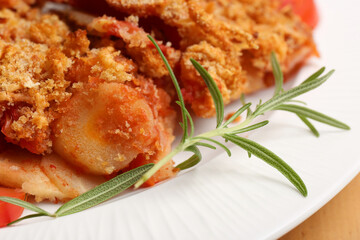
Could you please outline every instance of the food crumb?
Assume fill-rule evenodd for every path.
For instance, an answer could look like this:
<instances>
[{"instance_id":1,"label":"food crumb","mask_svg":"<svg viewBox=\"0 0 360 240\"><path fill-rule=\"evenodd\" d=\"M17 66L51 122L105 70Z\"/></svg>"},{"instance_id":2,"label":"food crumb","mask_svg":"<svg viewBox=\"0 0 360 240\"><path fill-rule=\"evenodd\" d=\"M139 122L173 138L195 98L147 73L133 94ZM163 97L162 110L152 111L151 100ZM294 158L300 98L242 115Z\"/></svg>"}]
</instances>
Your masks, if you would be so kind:
<instances>
[{"instance_id":1,"label":"food crumb","mask_svg":"<svg viewBox=\"0 0 360 240\"><path fill-rule=\"evenodd\" d=\"M227 114L225 118L225 121L229 120L236 112L232 112L228 114ZM233 120L232 123L239 123L241 120L241 116L239 116Z\"/></svg>"}]
</instances>

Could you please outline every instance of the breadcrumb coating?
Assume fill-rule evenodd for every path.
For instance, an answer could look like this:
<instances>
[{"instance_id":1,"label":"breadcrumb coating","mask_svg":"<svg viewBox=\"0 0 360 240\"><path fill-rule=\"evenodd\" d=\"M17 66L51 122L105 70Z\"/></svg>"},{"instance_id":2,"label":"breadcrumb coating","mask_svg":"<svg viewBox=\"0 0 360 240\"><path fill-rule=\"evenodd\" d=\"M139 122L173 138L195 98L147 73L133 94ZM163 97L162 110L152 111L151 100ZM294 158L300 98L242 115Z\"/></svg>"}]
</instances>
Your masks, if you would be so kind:
<instances>
[{"instance_id":1,"label":"breadcrumb coating","mask_svg":"<svg viewBox=\"0 0 360 240\"><path fill-rule=\"evenodd\" d=\"M63 105L62 116L57 120L54 126L54 132L56 136L54 142L54 148L57 153L89 172L97 174L110 174L128 166L131 161L140 154L147 156L153 161L157 159L156 155L169 151L173 138L174 119L175 115L170 106L170 98L163 90L156 87L151 80L136 73L137 68L134 62L123 57L120 52L111 47L92 49L87 55L76 60L66 78L77 83L71 99Z\"/></svg>"},{"instance_id":2,"label":"breadcrumb coating","mask_svg":"<svg viewBox=\"0 0 360 240\"><path fill-rule=\"evenodd\" d=\"M36 154L51 152L52 141L50 137L51 133L49 128L57 113L57 106L71 97L71 92L66 90L72 83L65 79L65 75L74 61L66 55L80 55L89 44L80 32L71 35L66 25L56 15L40 14L39 9L32 9L26 14L5 8L0 11L0 18L4 19L0 25L0 101L3 105L2 132L6 137L7 141L17 144Z\"/></svg>"},{"instance_id":3,"label":"breadcrumb coating","mask_svg":"<svg viewBox=\"0 0 360 240\"><path fill-rule=\"evenodd\" d=\"M250 93L266 87L274 83L271 75L270 52L275 51L278 57L285 76L289 75L311 55L317 55L316 48L312 38L312 30L305 24L288 8L280 9L279 1L259 0L186 0L151 1L145 0L141 1L127 0L106 0L108 4L120 11L144 17L155 16L163 20L165 24L176 28L179 34L180 49L182 50L181 69L181 76L186 78L180 78L184 88L184 92L191 96L188 101L197 115L204 117L210 117L214 115L214 107L211 103L211 97L201 80L199 75L190 73L190 69L188 61L189 56L199 56L199 46L201 46L203 54L201 61L208 64L217 58L221 59L226 55L230 60L225 66L220 63L223 72L222 74L219 66L216 72L209 68L205 67L217 81L225 99L236 99L243 93ZM219 79L219 75L225 75L230 73L234 76L231 81ZM197 96L199 97L195 104L191 101ZM217 49L217 57L212 49ZM206 54L210 59L205 59ZM234 91L236 86L238 91Z\"/></svg>"},{"instance_id":4,"label":"breadcrumb coating","mask_svg":"<svg viewBox=\"0 0 360 240\"><path fill-rule=\"evenodd\" d=\"M34 4L37 1L35 0L0 0L0 9L3 8L9 8L17 10L19 12L23 13L27 12L30 8L29 4L30 5Z\"/></svg>"},{"instance_id":5,"label":"breadcrumb coating","mask_svg":"<svg viewBox=\"0 0 360 240\"><path fill-rule=\"evenodd\" d=\"M156 162L171 150L171 144L174 138L173 133L175 114L170 105L171 98L165 91L157 87L151 79L140 74L152 65L161 66L150 57L156 52L146 43L145 49L150 49L148 60L136 56L144 47L141 39L134 39L121 29L114 34L121 34L125 43L125 49L115 49L117 42L105 37L91 42L85 30L70 31L68 26L54 14L41 14L39 9L31 8L26 12L11 7L0 9L0 167L0 185L19 188L30 194L35 195L37 202L46 199L53 201L64 201L73 198L95 186L92 180L94 176L114 176L122 169L131 169L130 163L143 157L149 162ZM154 183L176 175L173 164L169 163L148 181ZM128 26L136 23L136 18L129 18L129 22L122 22ZM13 143L25 149L13 151ZM142 39L146 35L140 28L136 27ZM124 56L122 51L127 51L125 55L133 57L134 61ZM168 54L175 54L171 48Z\"/></svg>"},{"instance_id":6,"label":"breadcrumb coating","mask_svg":"<svg viewBox=\"0 0 360 240\"><path fill-rule=\"evenodd\" d=\"M128 19L128 21L118 21L114 18L104 16L99 18L94 19L92 23L88 27L89 31L91 32L95 31L103 36L110 35L121 38L124 42L126 51L138 65L140 71L150 77L156 78L160 78L168 75L168 72L157 51L149 40L145 31L137 26L137 20L134 21L134 17ZM162 45L161 44L164 54L173 68L179 60L180 56L180 52L168 46Z\"/></svg>"},{"instance_id":7,"label":"breadcrumb coating","mask_svg":"<svg viewBox=\"0 0 360 240\"><path fill-rule=\"evenodd\" d=\"M40 9L34 8L30 9L27 13L22 13L8 9L4 8L0 10L0 18L2 19L0 27L0 34L1 38L5 41L14 41L22 39L26 39L32 42L36 43L45 44L49 46L54 46L59 47L63 43L69 32L69 30L65 23L59 20L58 16L51 14L40 14Z\"/></svg>"},{"instance_id":8,"label":"breadcrumb coating","mask_svg":"<svg viewBox=\"0 0 360 240\"><path fill-rule=\"evenodd\" d=\"M35 153L39 153L48 152L51 146L50 133L48 130L50 124L54 117L53 113L55 109L49 110L50 105L56 105L68 99L72 95L64 90L71 84L64 79L65 72L71 66L71 60L66 57L62 52L55 48L50 48L46 45L33 43L28 40L24 39L9 43L0 40L0 50L1 54L0 65L0 102L7 102L8 109L4 111L5 121L2 130L9 142L18 143L22 146Z\"/></svg>"},{"instance_id":9,"label":"breadcrumb coating","mask_svg":"<svg viewBox=\"0 0 360 240\"><path fill-rule=\"evenodd\" d=\"M212 46L212 45L205 41L198 44L194 44L186 49L182 56L181 63L181 76L182 82L185 87L183 90L184 97L186 101L192 104L192 107L195 112L203 117L212 117L216 112L210 92L208 91L204 81L201 79L199 74L190 62L190 58L194 59L202 65L209 73L217 84L222 95L225 104L229 103L236 98L244 91L244 84L247 80L241 70L239 62L239 58L227 55L220 48Z\"/></svg>"},{"instance_id":10,"label":"breadcrumb coating","mask_svg":"<svg viewBox=\"0 0 360 240\"><path fill-rule=\"evenodd\" d=\"M146 27L153 35L162 37L165 42L170 42L182 52L180 61L175 61L175 70L182 85L184 94L188 96L187 102L198 116L205 117L212 117L215 113L211 96L202 81L201 77L192 70L189 61L190 56L199 56L199 51L204 53L201 60L204 63L215 65L217 58L222 59L225 55L229 60L230 64L222 65L215 70L205 67L216 78L226 103L238 98L243 93L251 93L274 84L270 60L270 55L272 51L276 53L285 76L285 79L303 64L310 56L318 54L312 37L312 30L295 15L290 8L280 8L279 2L275 0L153 0L105 0L101 1L67 0L61 2L68 2L79 8L99 14L107 13L120 18L125 14L130 14L140 18L139 23ZM159 56L149 54L143 43L144 48L132 55L139 65L141 71L159 79L158 83L163 86L167 86L166 82L170 80L164 68L158 67L160 75L153 74ZM120 33L132 28L117 23L117 31L112 31L111 23L117 21L108 17L104 17L94 21L90 26L100 32L124 39L124 35ZM128 34L134 42L137 38L146 40L144 33L141 38L135 34ZM219 78L219 75L229 75L229 71L234 78ZM214 53L212 49L217 49Z\"/></svg>"}]
</instances>

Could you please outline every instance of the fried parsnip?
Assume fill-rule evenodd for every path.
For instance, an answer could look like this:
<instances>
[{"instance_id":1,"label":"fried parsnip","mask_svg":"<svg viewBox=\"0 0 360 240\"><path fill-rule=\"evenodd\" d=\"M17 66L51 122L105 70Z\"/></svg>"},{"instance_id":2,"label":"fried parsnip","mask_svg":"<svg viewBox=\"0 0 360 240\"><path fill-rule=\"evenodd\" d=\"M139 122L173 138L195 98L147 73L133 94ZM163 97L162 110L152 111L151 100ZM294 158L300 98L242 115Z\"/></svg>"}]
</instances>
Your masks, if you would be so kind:
<instances>
[{"instance_id":1,"label":"fried parsnip","mask_svg":"<svg viewBox=\"0 0 360 240\"><path fill-rule=\"evenodd\" d=\"M44 199L66 201L88 190L108 178L114 176L121 170L130 169L142 159L147 162L156 162L170 151L173 135L175 113L170 106L170 97L166 92L155 85L152 79L143 75L147 68L164 67L154 60L155 50L147 47L150 62L140 56L136 57L143 47L144 31L134 26L135 31L130 28L125 31L117 29L119 22L115 22L114 34L122 39L126 46L126 56L113 47L118 43L108 38L93 37L89 39L85 30L70 31L68 26L54 14L41 14L39 9L29 8L27 14L16 9L2 8L0 12L0 98L0 185L19 188L25 192L35 196L38 202ZM170 163L152 178L152 183L171 177L175 174L174 166ZM137 41L128 36L136 32L141 36ZM172 53L178 62L179 54L169 48L169 57ZM14 144L26 150L14 151ZM163 73L154 71L146 76ZM121 22L129 27L133 25L127 22ZM131 56L134 61L126 57Z\"/></svg>"}]
</instances>

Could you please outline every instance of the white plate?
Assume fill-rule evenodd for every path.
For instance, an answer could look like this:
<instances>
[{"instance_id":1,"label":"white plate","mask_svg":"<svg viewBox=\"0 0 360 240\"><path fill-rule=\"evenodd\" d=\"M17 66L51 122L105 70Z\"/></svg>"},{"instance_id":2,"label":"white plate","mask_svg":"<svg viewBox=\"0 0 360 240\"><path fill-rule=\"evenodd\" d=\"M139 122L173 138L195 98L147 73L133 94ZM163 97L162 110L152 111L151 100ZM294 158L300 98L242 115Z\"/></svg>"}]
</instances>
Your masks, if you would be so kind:
<instances>
[{"instance_id":1,"label":"white plate","mask_svg":"<svg viewBox=\"0 0 360 240\"><path fill-rule=\"evenodd\" d=\"M360 18L358 12L360 2L356 0L341 1L333 0L317 1L321 12L321 22L315 33L322 59L313 59L299 74L291 84L298 83L319 67L325 65L329 68L336 68L336 74L324 85L313 92L301 97L313 108L344 121L352 127L352 131L342 131L316 123L321 133L321 138L314 138L298 119L291 114L280 112L273 113L270 125L250 136L280 155L301 175L308 187L309 196L305 199L291 186L283 176L256 158L248 159L246 153L235 147L231 149L234 155L230 160L223 152L206 152L205 158L211 160L191 171L153 188L118 197L98 207L73 215L57 219L45 218L23 222L13 227L0 229L0 239L22 239L167 239L273 239L282 235L303 221L327 202L347 184L360 170L359 146L360 104L360 34L359 30ZM214 121L201 121L198 125L213 127ZM271 91L265 91L257 94L254 98L268 96ZM45 206L53 210L55 206ZM230 111L233 105L226 109Z\"/></svg>"}]
</instances>

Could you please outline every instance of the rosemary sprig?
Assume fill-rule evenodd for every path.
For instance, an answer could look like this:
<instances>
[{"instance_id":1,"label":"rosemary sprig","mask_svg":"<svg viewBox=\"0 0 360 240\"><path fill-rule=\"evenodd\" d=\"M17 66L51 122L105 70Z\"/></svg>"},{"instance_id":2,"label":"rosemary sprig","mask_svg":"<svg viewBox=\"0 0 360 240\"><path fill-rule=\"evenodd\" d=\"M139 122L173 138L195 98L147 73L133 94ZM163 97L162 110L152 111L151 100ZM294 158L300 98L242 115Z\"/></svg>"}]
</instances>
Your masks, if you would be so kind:
<instances>
[{"instance_id":1,"label":"rosemary sprig","mask_svg":"<svg viewBox=\"0 0 360 240\"><path fill-rule=\"evenodd\" d=\"M75 198L61 206L55 213L55 216L64 216L79 212L92 207L101 203L117 195L130 187L139 179L141 175L149 169L153 164L149 164L147 165L141 166L133 170L124 173L102 184L83 194L76 198Z\"/></svg>"},{"instance_id":2,"label":"rosemary sprig","mask_svg":"<svg viewBox=\"0 0 360 240\"><path fill-rule=\"evenodd\" d=\"M282 89L283 81L283 75L276 57L275 53L271 53L271 60L275 81L275 91L273 97L264 103L260 102L253 111L250 109L251 103L245 103L243 95L241 100L243 105L229 120L223 123L224 115L224 108L222 96L217 85L209 73L194 59L189 59L208 87L214 103L216 111L217 125L215 129L197 136L193 136L193 134L187 134L188 129L184 127L186 124L182 124L184 132L184 137L179 145L170 153L156 164L134 185L137 189L166 163L179 153L195 146L205 146L210 148L209 143L204 144L203 140L218 145L218 141L214 142L214 137L221 137L226 141L232 142L247 151L250 157L253 154L281 172L302 194L303 196L307 195L306 186L297 173L279 157L268 149L253 141L237 136L238 134L254 130L264 126L269 122L267 121L251 125L255 118L269 111L278 110L288 111L297 114L300 118L312 131L316 135L317 131L307 118L339 128L344 129L350 129L347 125L325 115L310 109L292 104L286 104L284 103L295 102L293 99L322 85L334 72L333 70L322 76L326 68L322 68L311 76L298 86L286 91ZM182 170L196 165L201 160L200 153L194 150L194 155L177 166ZM247 111L246 119L241 123L232 127L227 127L240 115L245 111ZM193 122L190 115L184 115L189 112L183 109L185 105L182 98L179 97L179 104L181 107L183 118L187 121ZM220 146L224 148L230 157L231 154L230 150L222 144ZM177 92L182 93L178 84L174 84ZM167 68L170 69L169 63L162 57ZM157 45L150 35L148 36L153 43ZM164 56L158 46L159 55ZM176 79L172 81L177 83Z\"/></svg>"},{"instance_id":3,"label":"rosemary sprig","mask_svg":"<svg viewBox=\"0 0 360 240\"><path fill-rule=\"evenodd\" d=\"M293 99L320 86L333 74L333 70L324 75L325 68L322 68L308 78L298 86L286 91L282 89L283 81L283 75L276 57L275 53L271 53L271 60L275 81L275 91L273 97L264 103L261 100L254 110L251 109L251 103L246 103L243 94L240 99L243 105L230 119L223 123L224 117L224 106L222 96L217 85L211 76L198 62L193 59L189 59L193 65L205 82L212 96L216 111L216 116L217 122L216 129L194 136L194 124L191 116L186 108L178 81L169 64L157 43L151 36L148 36L150 40L155 46L167 68L177 93L179 101L176 102L180 106L182 117L182 121L180 125L183 129L183 135L180 144L156 164L147 164L120 175L98 186L63 205L53 214L50 213L30 203L21 200L8 197L0 197L0 201L6 202L26 208L36 213L21 218L7 225L10 225L23 220L40 216L59 217L75 213L87 209L103 202L113 197L133 185L137 189L164 165L180 152L187 151L194 153L191 157L175 167L179 169L183 170L193 167L201 161L202 156L198 146L208 147L215 150L217 145L222 148L231 156L231 150L213 137L221 137L227 142L231 142L247 151L249 156L254 155L276 169L286 177L299 191L305 197L308 193L305 184L298 174L284 161L274 153L263 146L249 139L238 136L239 134L251 131L265 126L270 121L265 121L257 123L252 123L257 117L273 110L281 110L291 112L295 114L308 126L315 136L320 135L316 129L308 119L310 119L335 127L349 131L350 127L339 121L318 112L305 107L288 103L304 103ZM247 110L246 119L237 125L229 127L234 121L239 116Z\"/></svg>"},{"instance_id":4,"label":"rosemary sprig","mask_svg":"<svg viewBox=\"0 0 360 240\"><path fill-rule=\"evenodd\" d=\"M8 197L0 197L0 201L10 203L27 209L33 211L38 213L25 216L10 223L7 225L11 225L26 219L37 217L46 216L55 218L64 216L79 212L99 204L117 195L132 186L135 182L139 180L142 175L151 168L155 164L146 164L117 176L108 181L104 183L99 185L91 190L75 198L61 206L54 214L52 214L28 202L14 198Z\"/></svg>"}]
</instances>

